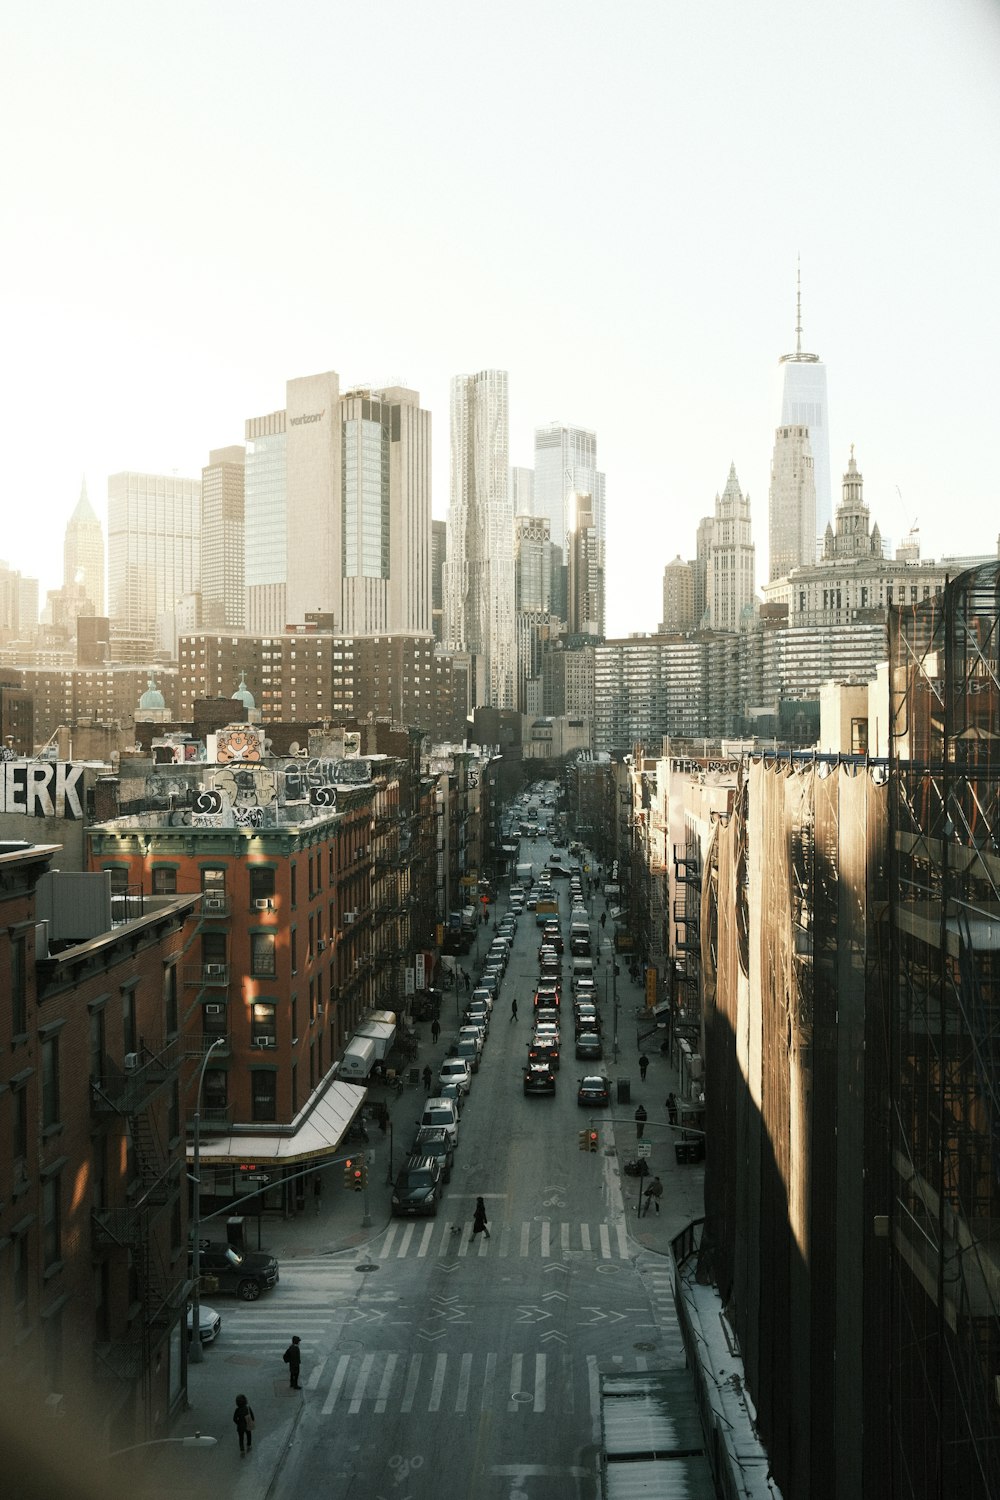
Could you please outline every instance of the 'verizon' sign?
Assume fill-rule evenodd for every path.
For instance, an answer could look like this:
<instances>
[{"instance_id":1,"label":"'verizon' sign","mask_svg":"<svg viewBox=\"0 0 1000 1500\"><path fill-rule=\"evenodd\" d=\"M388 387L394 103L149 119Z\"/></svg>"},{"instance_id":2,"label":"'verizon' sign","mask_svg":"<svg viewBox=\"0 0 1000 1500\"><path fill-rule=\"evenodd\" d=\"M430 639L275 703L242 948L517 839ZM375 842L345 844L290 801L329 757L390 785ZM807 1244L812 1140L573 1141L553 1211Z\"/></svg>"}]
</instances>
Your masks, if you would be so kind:
<instances>
[{"instance_id":1,"label":"'verizon' sign","mask_svg":"<svg viewBox=\"0 0 1000 1500\"><path fill-rule=\"evenodd\" d=\"M7 761L0 764L0 813L20 814L31 817L50 817L78 820L83 818L83 765L66 762Z\"/></svg>"}]
</instances>

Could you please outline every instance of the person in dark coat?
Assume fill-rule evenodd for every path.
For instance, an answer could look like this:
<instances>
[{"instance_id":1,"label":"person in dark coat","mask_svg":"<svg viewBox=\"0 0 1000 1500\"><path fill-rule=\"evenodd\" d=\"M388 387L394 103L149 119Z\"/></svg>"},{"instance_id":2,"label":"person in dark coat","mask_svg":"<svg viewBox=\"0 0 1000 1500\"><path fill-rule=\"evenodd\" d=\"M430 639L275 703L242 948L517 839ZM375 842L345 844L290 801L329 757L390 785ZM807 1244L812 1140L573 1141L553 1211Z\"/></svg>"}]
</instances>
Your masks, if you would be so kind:
<instances>
[{"instance_id":1,"label":"person in dark coat","mask_svg":"<svg viewBox=\"0 0 1000 1500\"><path fill-rule=\"evenodd\" d=\"M238 1394L236 1398L235 1407L232 1420L236 1426L238 1436L240 1453L242 1457L252 1449L252 1433L255 1420L253 1410L245 1394Z\"/></svg>"},{"instance_id":2,"label":"person in dark coat","mask_svg":"<svg viewBox=\"0 0 1000 1500\"><path fill-rule=\"evenodd\" d=\"M441 1029L440 1024L437 1018L435 1018L432 1023L431 1028L432 1039L435 1044L438 1042Z\"/></svg>"},{"instance_id":3,"label":"person in dark coat","mask_svg":"<svg viewBox=\"0 0 1000 1500\"><path fill-rule=\"evenodd\" d=\"M668 1120L670 1125L676 1125L678 1118L678 1102L675 1094L671 1091L668 1095L665 1102L668 1115Z\"/></svg>"},{"instance_id":4,"label":"person in dark coat","mask_svg":"<svg viewBox=\"0 0 1000 1500\"><path fill-rule=\"evenodd\" d=\"M518 1018L518 1005L516 996L512 999L511 1012L511 1016L510 1018L512 1022L516 1022Z\"/></svg>"},{"instance_id":5,"label":"person in dark coat","mask_svg":"<svg viewBox=\"0 0 1000 1500\"><path fill-rule=\"evenodd\" d=\"M645 1081L646 1076L649 1063L649 1059L647 1055L641 1054L638 1060L641 1081Z\"/></svg>"},{"instance_id":6,"label":"person in dark coat","mask_svg":"<svg viewBox=\"0 0 1000 1500\"><path fill-rule=\"evenodd\" d=\"M472 1239L482 1231L489 1240L490 1234L483 1196L478 1196L476 1202L473 1222Z\"/></svg>"},{"instance_id":7,"label":"person in dark coat","mask_svg":"<svg viewBox=\"0 0 1000 1500\"><path fill-rule=\"evenodd\" d=\"M290 1385L291 1389L300 1389L299 1380L299 1375L301 1363L300 1339L294 1335L291 1342L283 1355L283 1361L288 1365Z\"/></svg>"},{"instance_id":8,"label":"person in dark coat","mask_svg":"<svg viewBox=\"0 0 1000 1500\"><path fill-rule=\"evenodd\" d=\"M637 1139L641 1139L643 1135L646 1121L648 1117L647 1112L641 1103L635 1111L636 1131Z\"/></svg>"},{"instance_id":9,"label":"person in dark coat","mask_svg":"<svg viewBox=\"0 0 1000 1500\"><path fill-rule=\"evenodd\" d=\"M645 1207L643 1212L648 1213L648 1209L651 1202L652 1202L658 1215L660 1211L660 1199L663 1193L663 1183L657 1174L644 1191Z\"/></svg>"},{"instance_id":10,"label":"person in dark coat","mask_svg":"<svg viewBox=\"0 0 1000 1500\"><path fill-rule=\"evenodd\" d=\"M426 1094L429 1094L432 1082L432 1071L429 1065L425 1065L422 1076Z\"/></svg>"}]
</instances>

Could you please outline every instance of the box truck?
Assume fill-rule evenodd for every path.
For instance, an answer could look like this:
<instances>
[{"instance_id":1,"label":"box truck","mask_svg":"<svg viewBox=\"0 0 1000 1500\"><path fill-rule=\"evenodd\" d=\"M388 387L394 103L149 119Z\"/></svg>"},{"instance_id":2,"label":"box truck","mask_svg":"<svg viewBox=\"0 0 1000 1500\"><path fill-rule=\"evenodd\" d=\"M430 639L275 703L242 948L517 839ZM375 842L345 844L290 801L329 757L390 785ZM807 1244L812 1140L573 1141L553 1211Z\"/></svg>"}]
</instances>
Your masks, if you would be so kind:
<instances>
[{"instance_id":1,"label":"box truck","mask_svg":"<svg viewBox=\"0 0 1000 1500\"><path fill-rule=\"evenodd\" d=\"M355 1035L347 1045L337 1071L337 1077L341 1079L367 1079L377 1059L375 1042L371 1038Z\"/></svg>"}]
</instances>

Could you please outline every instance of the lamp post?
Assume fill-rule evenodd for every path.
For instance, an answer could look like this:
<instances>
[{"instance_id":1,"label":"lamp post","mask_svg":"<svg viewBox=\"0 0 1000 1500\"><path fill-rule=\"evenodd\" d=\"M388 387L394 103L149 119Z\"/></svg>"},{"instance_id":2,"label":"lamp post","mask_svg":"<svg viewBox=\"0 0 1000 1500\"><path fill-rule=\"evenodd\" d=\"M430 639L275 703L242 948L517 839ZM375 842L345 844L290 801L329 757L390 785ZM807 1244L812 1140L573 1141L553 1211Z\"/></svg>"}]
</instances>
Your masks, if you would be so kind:
<instances>
[{"instance_id":1,"label":"lamp post","mask_svg":"<svg viewBox=\"0 0 1000 1500\"><path fill-rule=\"evenodd\" d=\"M193 1169L193 1240L192 1273L194 1285L192 1303L192 1331L195 1339L189 1350L189 1358L192 1363L203 1362L203 1352L200 1333L200 1242L201 1208L200 1197L201 1189L200 1166L200 1102L205 1071L212 1052L226 1041L226 1037L218 1037L207 1049L199 1072L194 1119Z\"/></svg>"},{"instance_id":2,"label":"lamp post","mask_svg":"<svg viewBox=\"0 0 1000 1500\"><path fill-rule=\"evenodd\" d=\"M109 1452L106 1457L110 1459L118 1457L124 1454L151 1447L169 1444L178 1444L186 1448L197 1447L205 1448L216 1446L218 1441L214 1436L204 1435L197 1431L193 1435L176 1438L163 1438L144 1442Z\"/></svg>"}]
</instances>

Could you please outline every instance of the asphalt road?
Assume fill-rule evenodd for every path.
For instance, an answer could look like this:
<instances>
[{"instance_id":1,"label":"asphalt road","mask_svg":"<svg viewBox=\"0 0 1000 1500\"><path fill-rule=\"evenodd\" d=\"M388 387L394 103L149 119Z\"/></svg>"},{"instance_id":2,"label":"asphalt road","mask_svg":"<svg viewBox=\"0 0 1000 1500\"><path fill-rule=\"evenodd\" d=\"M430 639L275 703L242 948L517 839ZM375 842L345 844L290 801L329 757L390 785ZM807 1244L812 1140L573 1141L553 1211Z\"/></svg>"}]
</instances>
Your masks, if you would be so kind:
<instances>
[{"instance_id":1,"label":"asphalt road","mask_svg":"<svg viewBox=\"0 0 1000 1500\"><path fill-rule=\"evenodd\" d=\"M479 1069L463 1113L454 1171L437 1218L393 1221L362 1249L286 1262L277 1294L252 1305L226 1307L225 1333L232 1359L268 1357L277 1365L291 1329L303 1339L302 1395L287 1449L267 1493L276 1500L320 1496L440 1500L441 1496L542 1500L598 1496L599 1376L683 1360L679 1350L664 1347L648 1259L627 1236L618 1173L609 1157L614 1126L599 1114L601 1150L593 1156L579 1151L578 1134L591 1117L576 1104L576 1079L594 1066L573 1061L571 1016L563 1035L564 1056L555 1097L524 1098L522 1086L539 941L533 913L523 914ZM492 1238L470 1238L473 1207L478 1194L485 1199ZM455 1001L444 997L442 1044L456 1025ZM539 869L551 849L542 839L523 846ZM385 1142L378 1142L371 1180L385 1180ZM569 920L569 882L558 881L564 934ZM510 1022L510 1004L516 993L521 1019ZM482 951L493 932L483 928Z\"/></svg>"}]
</instances>

